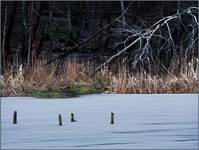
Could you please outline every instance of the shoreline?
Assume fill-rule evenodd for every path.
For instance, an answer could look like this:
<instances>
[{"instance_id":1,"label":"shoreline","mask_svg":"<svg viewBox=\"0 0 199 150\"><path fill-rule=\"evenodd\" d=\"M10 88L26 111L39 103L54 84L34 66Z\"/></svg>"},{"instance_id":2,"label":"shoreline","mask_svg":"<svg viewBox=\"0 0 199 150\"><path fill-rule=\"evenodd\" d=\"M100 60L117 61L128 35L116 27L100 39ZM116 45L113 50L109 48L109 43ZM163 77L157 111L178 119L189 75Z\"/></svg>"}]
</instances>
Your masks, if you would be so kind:
<instances>
[{"instance_id":1,"label":"shoreline","mask_svg":"<svg viewBox=\"0 0 199 150\"><path fill-rule=\"evenodd\" d=\"M7 96L3 96L3 97L1 96L0 98L13 98L17 97L15 98L22 97L34 98L39 99L65 99L76 98L86 96L101 95L119 95L117 96L124 95L131 95L135 96L136 95L140 96L144 95L142 96L148 95L146 96L151 95L151 96L156 95L198 95L199 93L195 92L197 93L122 93L124 94L118 93L101 93L87 94L81 95L74 97L35 97L31 95L23 95Z\"/></svg>"}]
</instances>

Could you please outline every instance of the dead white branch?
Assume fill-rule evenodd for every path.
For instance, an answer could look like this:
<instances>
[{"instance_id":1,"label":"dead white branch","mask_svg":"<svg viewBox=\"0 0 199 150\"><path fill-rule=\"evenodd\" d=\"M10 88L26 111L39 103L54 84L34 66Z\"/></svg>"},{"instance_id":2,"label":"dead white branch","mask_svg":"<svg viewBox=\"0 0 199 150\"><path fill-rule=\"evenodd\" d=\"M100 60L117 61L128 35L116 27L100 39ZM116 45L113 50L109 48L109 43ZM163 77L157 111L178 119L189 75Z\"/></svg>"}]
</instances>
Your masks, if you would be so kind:
<instances>
[{"instance_id":1,"label":"dead white branch","mask_svg":"<svg viewBox=\"0 0 199 150\"><path fill-rule=\"evenodd\" d=\"M194 37L195 34L197 29L198 29L199 25L196 15L198 11L198 8L195 7L191 7L187 9L170 16L165 17L159 20L153 24L150 28L142 29L141 28L132 26L131 28L127 28L117 29L117 33L122 33L123 36L126 36L126 39L122 42L117 43L113 46L116 47L123 44L124 48L115 54L113 55L106 61L102 64L97 67L94 71L94 73L99 70L104 66L108 64L125 52L134 46L138 46L139 47L136 51L133 60L133 65L135 65L140 61L144 59L149 59L150 56L151 61L155 62L155 59L159 62L158 58L153 56L153 49L151 43L153 41L156 39L164 40L164 42L160 48L161 51L164 48L166 48L173 53L173 58L175 61L176 55L176 49L177 45L176 45L172 36L172 30L170 24L177 24L178 28L180 28L178 24L178 23L182 22L181 18L188 16L189 16L193 18L191 23L192 27L192 32L187 34L193 38L191 44L188 46L192 45L195 40Z\"/></svg>"}]
</instances>

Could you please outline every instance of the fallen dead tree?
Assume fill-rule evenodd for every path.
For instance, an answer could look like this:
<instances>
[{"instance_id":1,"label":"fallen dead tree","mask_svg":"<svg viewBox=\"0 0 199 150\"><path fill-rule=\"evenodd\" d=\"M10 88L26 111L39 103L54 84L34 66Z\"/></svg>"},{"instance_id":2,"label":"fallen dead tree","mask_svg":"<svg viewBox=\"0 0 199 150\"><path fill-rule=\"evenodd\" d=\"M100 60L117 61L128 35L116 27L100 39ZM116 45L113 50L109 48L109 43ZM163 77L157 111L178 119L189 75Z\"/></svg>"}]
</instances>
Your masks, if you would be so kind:
<instances>
[{"instance_id":1,"label":"fallen dead tree","mask_svg":"<svg viewBox=\"0 0 199 150\"><path fill-rule=\"evenodd\" d=\"M166 56L170 53L168 60L170 64L177 65L183 63L178 60L183 57L191 57L191 52L197 59L198 51L197 53L198 29L199 25L197 16L198 12L198 7L191 7L187 9L179 12L175 14L163 18L154 23L151 27L142 29L132 26L124 28L117 29L116 32L121 36L125 37L125 40L121 42L115 44L114 47L117 48L123 46L123 49L118 51L107 60L96 68L93 73L93 74L101 69L102 67L107 65L115 59L119 57L133 47L132 54L129 59L131 60L133 68L140 63L145 62L149 64L154 63L156 66L158 63L160 68L165 70L169 73L168 69L165 65L160 58L160 53L163 51ZM177 36L181 36L180 40L176 40L176 39L176 35L174 39L173 37L175 33L175 28L177 28L180 33ZM157 45L157 40L159 42ZM190 62L185 62L188 63Z\"/></svg>"}]
</instances>

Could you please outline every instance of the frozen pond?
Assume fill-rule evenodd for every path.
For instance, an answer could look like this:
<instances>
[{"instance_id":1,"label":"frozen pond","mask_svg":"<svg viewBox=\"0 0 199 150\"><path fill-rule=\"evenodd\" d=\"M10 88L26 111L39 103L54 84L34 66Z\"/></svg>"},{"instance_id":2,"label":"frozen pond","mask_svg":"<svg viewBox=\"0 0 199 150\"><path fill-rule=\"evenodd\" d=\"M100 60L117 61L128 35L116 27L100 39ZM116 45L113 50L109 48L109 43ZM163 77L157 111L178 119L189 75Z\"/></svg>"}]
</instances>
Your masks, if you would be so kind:
<instances>
[{"instance_id":1,"label":"frozen pond","mask_svg":"<svg viewBox=\"0 0 199 150\"><path fill-rule=\"evenodd\" d=\"M198 142L198 94L166 95L133 95L129 94L123 95L102 95L95 95L83 96L78 98L58 99L40 99L29 97L9 97L1 99L1 145L3 149L35 149L39 148L52 149L91 149L130 148L134 149L138 148L143 149L155 148L160 149L179 148L190 149L197 148ZM12 116L15 109L18 113L18 124L12 124ZM115 124L111 126L110 121L111 112L115 112ZM58 126L58 114L61 113L63 118L63 126ZM70 122L70 113L74 113L77 122Z\"/></svg>"}]
</instances>

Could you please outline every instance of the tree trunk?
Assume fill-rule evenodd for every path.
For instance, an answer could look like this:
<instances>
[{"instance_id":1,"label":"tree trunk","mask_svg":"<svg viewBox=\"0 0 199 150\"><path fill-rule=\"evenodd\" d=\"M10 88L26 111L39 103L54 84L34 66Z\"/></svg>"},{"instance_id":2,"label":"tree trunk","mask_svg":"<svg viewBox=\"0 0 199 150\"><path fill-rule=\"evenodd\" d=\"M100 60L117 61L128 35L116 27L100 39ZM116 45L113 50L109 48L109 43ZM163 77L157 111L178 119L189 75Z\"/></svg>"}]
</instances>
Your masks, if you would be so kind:
<instances>
[{"instance_id":1,"label":"tree trunk","mask_svg":"<svg viewBox=\"0 0 199 150\"><path fill-rule=\"evenodd\" d=\"M104 32L103 32L98 36L97 41L97 48L99 53L102 54L104 51ZM99 27L100 29L103 28L104 24L104 20L103 16L104 14L103 13L99 13ZM99 6L97 6L101 9L103 9L103 6L101 2L98 3Z\"/></svg>"},{"instance_id":2,"label":"tree trunk","mask_svg":"<svg viewBox=\"0 0 199 150\"><path fill-rule=\"evenodd\" d=\"M27 43L28 39L27 41L28 35L27 37L28 32L27 23L27 18L26 13L27 11L26 2L22 1L21 6L22 11L21 26L21 39L22 39L20 44L21 44L20 59L22 60L20 60L22 64L28 63L27 62L27 57L28 55L27 50L28 46L27 48Z\"/></svg>"},{"instance_id":3,"label":"tree trunk","mask_svg":"<svg viewBox=\"0 0 199 150\"><path fill-rule=\"evenodd\" d=\"M38 10L36 15L32 16L32 23L33 21L32 30L32 50L34 55L32 55L32 62L33 64L35 60L39 55L40 54L38 46L39 44L36 38L36 35L38 28L41 18L44 7L44 2L40 2L39 4L39 8L36 10Z\"/></svg>"},{"instance_id":4,"label":"tree trunk","mask_svg":"<svg viewBox=\"0 0 199 150\"><path fill-rule=\"evenodd\" d=\"M124 1L120 1L121 5L121 14L123 14L124 13L125 9L124 5ZM125 29L125 21L126 23L125 15L123 15L122 18L123 29L124 27Z\"/></svg>"},{"instance_id":5,"label":"tree trunk","mask_svg":"<svg viewBox=\"0 0 199 150\"><path fill-rule=\"evenodd\" d=\"M27 64L30 65L31 63L31 59L30 61L32 49L32 21L33 7L33 2L29 2L29 4L28 8L29 6L28 10L29 24L29 33L28 37L29 35L28 40L28 57Z\"/></svg>"},{"instance_id":6,"label":"tree trunk","mask_svg":"<svg viewBox=\"0 0 199 150\"><path fill-rule=\"evenodd\" d=\"M11 5L9 9L8 10L8 5L9 3L6 4L5 12L4 16L5 15L4 29L3 33L2 50L4 55L3 62L3 66L4 68L6 64L7 65L11 63L11 58L10 60L11 55L10 40L10 39L12 32L13 26L15 19L16 10L17 6L17 2L11 2L10 5Z\"/></svg>"},{"instance_id":7,"label":"tree trunk","mask_svg":"<svg viewBox=\"0 0 199 150\"><path fill-rule=\"evenodd\" d=\"M5 68L5 57L6 59L5 54L5 47L6 33L6 26L7 20L8 10L7 6L8 7L6 3L5 9L4 18L3 32L2 47L1 49L2 53L1 51L2 56L1 54L2 60L1 58L2 62L2 68L6 69Z\"/></svg>"},{"instance_id":8,"label":"tree trunk","mask_svg":"<svg viewBox=\"0 0 199 150\"><path fill-rule=\"evenodd\" d=\"M69 35L71 35L72 29L71 16L70 3L69 1L67 4L67 17L68 31Z\"/></svg>"},{"instance_id":9,"label":"tree trunk","mask_svg":"<svg viewBox=\"0 0 199 150\"><path fill-rule=\"evenodd\" d=\"M46 25L43 29L41 33L41 37L40 38L38 47L37 52L36 58L37 57L38 58L42 51L42 47L44 43L45 38L48 36L49 36L47 32L50 24L51 24L53 15L53 7L51 6L53 6L52 2L49 2L49 17L48 21Z\"/></svg>"}]
</instances>

